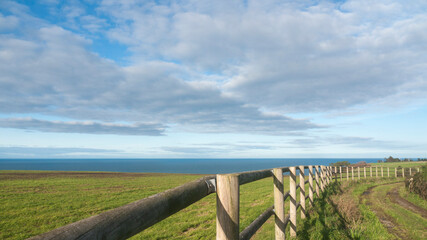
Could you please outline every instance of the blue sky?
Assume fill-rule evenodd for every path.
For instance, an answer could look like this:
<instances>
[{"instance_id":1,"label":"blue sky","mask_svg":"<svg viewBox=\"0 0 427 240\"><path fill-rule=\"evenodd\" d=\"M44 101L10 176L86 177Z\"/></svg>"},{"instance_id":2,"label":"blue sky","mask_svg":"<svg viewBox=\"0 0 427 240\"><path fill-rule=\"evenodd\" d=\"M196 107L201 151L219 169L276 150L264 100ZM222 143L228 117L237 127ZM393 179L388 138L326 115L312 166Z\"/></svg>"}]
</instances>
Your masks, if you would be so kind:
<instances>
[{"instance_id":1,"label":"blue sky","mask_svg":"<svg viewBox=\"0 0 427 240\"><path fill-rule=\"evenodd\" d=\"M142 158L220 158L355 157L427 157L427 1L153 1L121 0L45 1L15 1L1 0L0 5L0 158L77 158L81 157Z\"/></svg>"}]
</instances>

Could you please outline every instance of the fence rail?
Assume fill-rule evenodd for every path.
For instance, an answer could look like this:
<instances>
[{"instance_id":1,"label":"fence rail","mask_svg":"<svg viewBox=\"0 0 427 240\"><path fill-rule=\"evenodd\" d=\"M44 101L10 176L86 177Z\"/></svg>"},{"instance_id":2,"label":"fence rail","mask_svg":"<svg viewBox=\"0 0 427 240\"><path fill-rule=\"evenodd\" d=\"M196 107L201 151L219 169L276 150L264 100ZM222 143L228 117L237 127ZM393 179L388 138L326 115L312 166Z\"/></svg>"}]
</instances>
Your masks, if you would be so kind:
<instances>
[{"instance_id":1,"label":"fence rail","mask_svg":"<svg viewBox=\"0 0 427 240\"><path fill-rule=\"evenodd\" d=\"M296 236L297 228L297 212L300 208L301 219L306 218L306 199L309 206L313 204L315 196L319 197L333 179L342 181L345 174L346 180L357 180L368 177L365 167L333 167L318 165L310 166L285 167L255 171L227 174L220 174L204 177L177 187L134 202L79 221L31 238L38 239L126 239L136 234L170 216L209 195L216 192L217 199L216 209L217 239L250 239L263 224L273 215L275 216L275 239L284 239L286 226L290 223L290 236ZM263 179L268 177L273 177L273 186L274 204L261 214L241 232L239 232L239 209L240 185ZM380 174L377 166L373 172L373 167L369 167L369 177L389 177L393 177L388 166L385 176L384 167L380 167ZM394 168L394 178L409 176L416 172L410 168ZM289 192L284 192L284 173L289 173ZM285 215L285 201L289 198L290 212ZM298 189L300 189L300 201L296 202ZM308 179L306 180L304 173L308 169ZM299 181L297 185L297 169L299 174ZM306 187L308 183L308 194L306 194ZM363 177L361 175L361 168L363 172ZM420 172L419 167L415 171Z\"/></svg>"}]
</instances>

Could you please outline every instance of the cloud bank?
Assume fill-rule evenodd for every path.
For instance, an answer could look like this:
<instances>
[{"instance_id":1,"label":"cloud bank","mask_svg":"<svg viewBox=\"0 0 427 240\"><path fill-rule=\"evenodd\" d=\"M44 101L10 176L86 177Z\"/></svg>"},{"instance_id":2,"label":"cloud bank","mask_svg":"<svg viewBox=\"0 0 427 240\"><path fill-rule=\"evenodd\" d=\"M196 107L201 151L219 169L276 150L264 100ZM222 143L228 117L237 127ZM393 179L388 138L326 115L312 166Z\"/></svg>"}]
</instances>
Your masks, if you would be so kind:
<instances>
[{"instance_id":1,"label":"cloud bank","mask_svg":"<svg viewBox=\"0 0 427 240\"><path fill-rule=\"evenodd\" d=\"M407 101L424 101L427 90L427 24L426 3L414 1L402 3L379 1L375 3L359 1L329 2L248 1L244 2L216 1L124 1L106 0L95 4L91 9L83 4L53 3L48 4L52 17L63 14L65 21L53 23L33 16L29 7L3 0L0 9L0 55L0 113L38 115L71 119L73 123L38 119L2 119L0 123L2 127L54 132L81 132L98 134L165 135L168 128L205 133L247 133L267 135L282 135L324 127L307 119L296 119L288 116L292 113L312 113L347 109L366 104L395 104ZM130 53L129 65L123 66L90 50L101 37L125 46ZM119 122L130 122L121 126Z\"/></svg>"}]
</instances>

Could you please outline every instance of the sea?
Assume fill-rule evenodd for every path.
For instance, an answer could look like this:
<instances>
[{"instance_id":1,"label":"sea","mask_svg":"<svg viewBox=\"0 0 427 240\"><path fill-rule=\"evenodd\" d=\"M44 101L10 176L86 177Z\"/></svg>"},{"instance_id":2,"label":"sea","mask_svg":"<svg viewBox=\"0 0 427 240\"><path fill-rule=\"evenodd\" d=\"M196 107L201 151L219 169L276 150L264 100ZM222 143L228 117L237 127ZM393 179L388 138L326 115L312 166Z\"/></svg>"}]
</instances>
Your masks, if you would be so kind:
<instances>
[{"instance_id":1,"label":"sea","mask_svg":"<svg viewBox=\"0 0 427 240\"><path fill-rule=\"evenodd\" d=\"M168 158L166 159L0 159L0 170L43 170L66 171L91 171L114 172L137 172L160 173L177 173L200 174L216 174L240 172L267 169L282 167L305 165L328 165L335 162L342 161L347 161L351 163L356 163L362 161L369 163L373 163L383 159L379 158L243 158L199 159L195 158L185 159L177 159Z\"/></svg>"}]
</instances>

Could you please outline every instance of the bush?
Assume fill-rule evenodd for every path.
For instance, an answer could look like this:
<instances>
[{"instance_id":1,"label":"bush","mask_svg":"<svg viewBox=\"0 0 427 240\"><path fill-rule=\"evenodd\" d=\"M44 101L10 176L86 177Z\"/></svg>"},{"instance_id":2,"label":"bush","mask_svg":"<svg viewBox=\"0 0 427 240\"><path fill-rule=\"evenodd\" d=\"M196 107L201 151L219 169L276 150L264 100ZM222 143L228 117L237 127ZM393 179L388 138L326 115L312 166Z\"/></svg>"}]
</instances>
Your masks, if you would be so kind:
<instances>
[{"instance_id":1,"label":"bush","mask_svg":"<svg viewBox=\"0 0 427 240\"><path fill-rule=\"evenodd\" d=\"M409 191L417 194L421 196L422 198L427 200L427 166L423 166L420 172L416 173L413 177L407 178L405 180L405 185L408 190Z\"/></svg>"}]
</instances>

